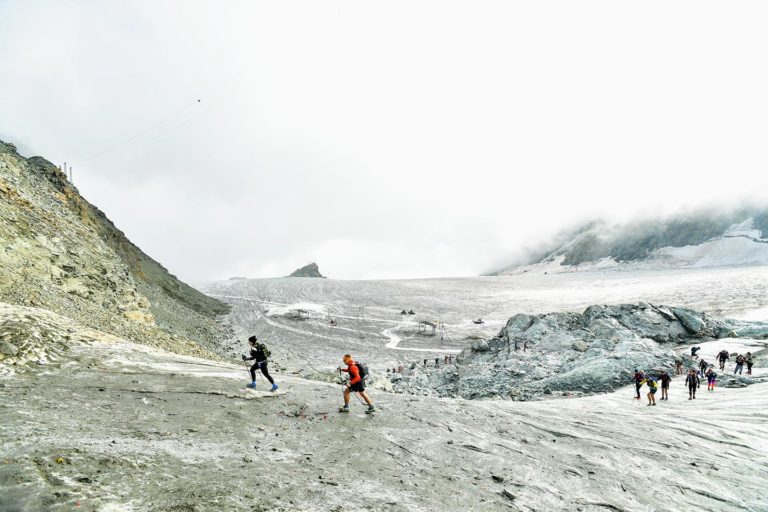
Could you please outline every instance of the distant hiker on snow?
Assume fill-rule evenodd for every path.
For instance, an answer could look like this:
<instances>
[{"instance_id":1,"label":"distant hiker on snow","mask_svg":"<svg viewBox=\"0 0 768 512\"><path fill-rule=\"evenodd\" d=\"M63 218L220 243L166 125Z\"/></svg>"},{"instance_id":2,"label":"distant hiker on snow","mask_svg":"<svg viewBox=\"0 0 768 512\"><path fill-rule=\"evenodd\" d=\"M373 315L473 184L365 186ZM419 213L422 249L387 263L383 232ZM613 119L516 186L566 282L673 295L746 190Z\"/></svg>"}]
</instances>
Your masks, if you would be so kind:
<instances>
[{"instance_id":1,"label":"distant hiker on snow","mask_svg":"<svg viewBox=\"0 0 768 512\"><path fill-rule=\"evenodd\" d=\"M724 350L720 351L717 357L720 364L719 368L722 372L724 369L726 360L730 359L729 358L729 353L728 351L724 349Z\"/></svg>"},{"instance_id":2,"label":"distant hiker on snow","mask_svg":"<svg viewBox=\"0 0 768 512\"><path fill-rule=\"evenodd\" d=\"M640 395L640 390L645 380L644 373L635 368L635 373L633 379L635 383L636 387L636 395L635 399L640 400L641 396Z\"/></svg>"},{"instance_id":3,"label":"distant hiker on snow","mask_svg":"<svg viewBox=\"0 0 768 512\"><path fill-rule=\"evenodd\" d=\"M690 369L686 378L685 384L687 384L689 393L689 400L696 398L696 390L700 385L700 380L697 373L695 369Z\"/></svg>"},{"instance_id":4,"label":"distant hiker on snow","mask_svg":"<svg viewBox=\"0 0 768 512\"><path fill-rule=\"evenodd\" d=\"M648 402L647 406L656 406L655 395L657 391L658 387L655 379L649 377L646 381L649 391L647 394Z\"/></svg>"},{"instance_id":5,"label":"distant hiker on snow","mask_svg":"<svg viewBox=\"0 0 768 512\"><path fill-rule=\"evenodd\" d=\"M276 391L278 386L268 372L268 357L271 355L269 349L262 343L258 343L256 336L251 336L248 340L250 344L250 357L242 356L243 361L254 360L256 361L250 369L251 382L247 387L256 389L256 370L259 369L266 379L272 384L271 391Z\"/></svg>"},{"instance_id":6,"label":"distant hiker on snow","mask_svg":"<svg viewBox=\"0 0 768 512\"><path fill-rule=\"evenodd\" d=\"M708 364L704 359L702 359L699 364L700 373L700 377L703 378L709 365Z\"/></svg>"},{"instance_id":7,"label":"distant hiker on snow","mask_svg":"<svg viewBox=\"0 0 768 512\"><path fill-rule=\"evenodd\" d=\"M677 359L675 362L676 368L676 375L682 375L683 373L683 362L681 359Z\"/></svg>"},{"instance_id":8,"label":"distant hiker on snow","mask_svg":"<svg viewBox=\"0 0 768 512\"><path fill-rule=\"evenodd\" d=\"M662 371L659 375L658 379L661 384L661 400L665 400L668 401L668 395L669 385L671 380L671 376L665 371Z\"/></svg>"},{"instance_id":9,"label":"distant hiker on snow","mask_svg":"<svg viewBox=\"0 0 768 512\"><path fill-rule=\"evenodd\" d=\"M710 391L714 391L715 385L716 385L716 381L717 373L715 372L713 367L710 367L706 373L707 381L707 390Z\"/></svg>"},{"instance_id":10,"label":"distant hiker on snow","mask_svg":"<svg viewBox=\"0 0 768 512\"><path fill-rule=\"evenodd\" d=\"M343 355L343 362L348 366L345 368L338 368L339 371L347 372L350 377L349 383L344 389L344 406L339 409L339 412L349 412L350 393L354 392L364 399L368 406L366 413L371 413L375 411L375 407L365 391L364 380L367 374L364 366L359 364L353 360L350 354Z\"/></svg>"},{"instance_id":11,"label":"distant hiker on snow","mask_svg":"<svg viewBox=\"0 0 768 512\"><path fill-rule=\"evenodd\" d=\"M698 347L691 347L690 352L691 350L691 357L696 358L697 358L696 353L702 348Z\"/></svg>"},{"instance_id":12,"label":"distant hiker on snow","mask_svg":"<svg viewBox=\"0 0 768 512\"><path fill-rule=\"evenodd\" d=\"M736 358L736 365L734 370L734 374L738 373L738 374L742 375L743 366L746 361L746 359L744 355L738 355Z\"/></svg>"},{"instance_id":13,"label":"distant hiker on snow","mask_svg":"<svg viewBox=\"0 0 768 512\"><path fill-rule=\"evenodd\" d=\"M746 360L747 368L747 375L752 375L752 369L754 362L754 356L750 353L752 352L747 352L745 360Z\"/></svg>"}]
</instances>

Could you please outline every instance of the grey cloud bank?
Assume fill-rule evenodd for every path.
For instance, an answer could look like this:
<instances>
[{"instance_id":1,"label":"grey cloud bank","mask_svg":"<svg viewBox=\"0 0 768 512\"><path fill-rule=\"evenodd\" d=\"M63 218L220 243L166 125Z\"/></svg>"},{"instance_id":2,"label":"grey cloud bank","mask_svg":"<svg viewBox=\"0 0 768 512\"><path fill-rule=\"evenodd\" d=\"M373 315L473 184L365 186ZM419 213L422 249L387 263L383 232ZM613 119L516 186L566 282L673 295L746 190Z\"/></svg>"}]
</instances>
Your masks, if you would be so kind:
<instances>
[{"instance_id":1,"label":"grey cloud bank","mask_svg":"<svg viewBox=\"0 0 768 512\"><path fill-rule=\"evenodd\" d=\"M114 2L7 2L0 6L0 139L16 143L27 157L33 153L74 165L75 183L87 199L102 208L131 239L183 279L197 281L239 276L280 276L314 260L330 278L374 278L478 274L583 217L599 216L621 219L761 197L768 185L765 154L768 72L760 63L768 36L762 28L766 7L758 2L729 5L683 3L643 9L606 3L511 6L503 4L392 3L382 6L345 3L264 5L247 2Z\"/></svg>"}]
</instances>

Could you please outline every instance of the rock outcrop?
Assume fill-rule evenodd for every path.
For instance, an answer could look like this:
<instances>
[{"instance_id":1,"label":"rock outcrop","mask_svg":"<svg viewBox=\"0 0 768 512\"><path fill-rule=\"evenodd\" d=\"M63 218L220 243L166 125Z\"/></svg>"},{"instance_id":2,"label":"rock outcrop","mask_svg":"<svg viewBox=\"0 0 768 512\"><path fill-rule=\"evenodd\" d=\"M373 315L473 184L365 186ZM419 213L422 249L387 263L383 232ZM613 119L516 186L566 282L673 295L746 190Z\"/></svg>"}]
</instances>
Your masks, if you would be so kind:
<instances>
[{"instance_id":1,"label":"rock outcrop","mask_svg":"<svg viewBox=\"0 0 768 512\"><path fill-rule=\"evenodd\" d=\"M322 278L326 278L319 272L319 268L317 264L313 262L292 272L288 277L299 277Z\"/></svg>"},{"instance_id":2,"label":"rock outcrop","mask_svg":"<svg viewBox=\"0 0 768 512\"><path fill-rule=\"evenodd\" d=\"M74 320L88 327L143 344L151 344L182 353L211 356L210 352L202 348L222 336L222 329L215 318L228 310L226 305L195 290L179 280L128 240L104 214L85 200L57 167L41 157L25 158L19 155L13 145L0 142L0 297L0 302L46 309Z\"/></svg>"},{"instance_id":3,"label":"rock outcrop","mask_svg":"<svg viewBox=\"0 0 768 512\"><path fill-rule=\"evenodd\" d=\"M466 398L508 398L520 400L539 398L556 393L585 394L610 391L629 384L634 368L674 370L674 361L680 357L671 348L677 345L718 338L733 337L743 333L762 338L768 337L768 325L718 320L689 309L640 303L606 306L592 305L582 313L556 313L536 315L519 314L511 317L497 336L488 340L476 340L456 358L456 363L438 371L426 372L419 367L391 377L396 390L412 393L435 393L442 396L458 396Z\"/></svg>"}]
</instances>

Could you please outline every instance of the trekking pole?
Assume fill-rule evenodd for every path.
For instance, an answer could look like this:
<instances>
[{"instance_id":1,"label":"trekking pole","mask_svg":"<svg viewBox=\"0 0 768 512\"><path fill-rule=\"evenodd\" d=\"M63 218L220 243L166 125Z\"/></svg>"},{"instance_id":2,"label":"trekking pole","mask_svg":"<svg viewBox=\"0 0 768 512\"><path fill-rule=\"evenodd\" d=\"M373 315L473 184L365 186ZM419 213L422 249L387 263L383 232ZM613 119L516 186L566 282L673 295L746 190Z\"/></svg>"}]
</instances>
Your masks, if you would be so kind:
<instances>
[{"instance_id":1,"label":"trekking pole","mask_svg":"<svg viewBox=\"0 0 768 512\"><path fill-rule=\"evenodd\" d=\"M257 373L259 376L260 380L264 385L265 381L261 369L261 363L259 363L258 371Z\"/></svg>"},{"instance_id":2,"label":"trekking pole","mask_svg":"<svg viewBox=\"0 0 768 512\"><path fill-rule=\"evenodd\" d=\"M248 364L246 360L243 360L243 363L245 368L248 375L249 381L251 377L250 372L250 368L249 370Z\"/></svg>"}]
</instances>

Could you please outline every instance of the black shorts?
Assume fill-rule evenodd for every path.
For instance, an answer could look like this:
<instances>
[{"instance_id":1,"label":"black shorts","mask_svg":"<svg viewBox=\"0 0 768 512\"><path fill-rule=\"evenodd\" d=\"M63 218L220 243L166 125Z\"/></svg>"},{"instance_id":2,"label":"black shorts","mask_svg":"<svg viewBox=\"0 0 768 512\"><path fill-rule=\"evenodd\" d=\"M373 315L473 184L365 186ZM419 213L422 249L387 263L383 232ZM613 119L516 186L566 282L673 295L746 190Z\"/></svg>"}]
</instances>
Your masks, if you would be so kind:
<instances>
[{"instance_id":1,"label":"black shorts","mask_svg":"<svg viewBox=\"0 0 768 512\"><path fill-rule=\"evenodd\" d=\"M350 385L349 389L353 392L363 392L365 389L364 384L362 380L361 380L356 383Z\"/></svg>"}]
</instances>

